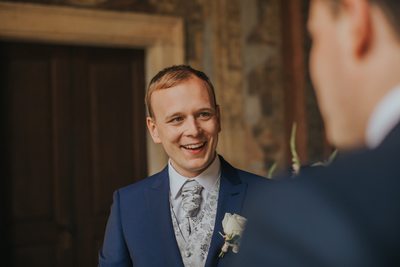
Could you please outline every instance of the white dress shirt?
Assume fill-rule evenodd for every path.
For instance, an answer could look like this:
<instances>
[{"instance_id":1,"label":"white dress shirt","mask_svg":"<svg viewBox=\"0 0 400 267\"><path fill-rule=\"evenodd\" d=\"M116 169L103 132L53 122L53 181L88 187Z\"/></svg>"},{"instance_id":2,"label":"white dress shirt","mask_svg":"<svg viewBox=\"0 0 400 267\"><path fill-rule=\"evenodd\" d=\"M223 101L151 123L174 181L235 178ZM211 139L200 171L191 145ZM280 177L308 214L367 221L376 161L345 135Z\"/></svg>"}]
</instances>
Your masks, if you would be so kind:
<instances>
[{"instance_id":1,"label":"white dress shirt","mask_svg":"<svg viewBox=\"0 0 400 267\"><path fill-rule=\"evenodd\" d=\"M366 144L368 148L373 149L379 146L385 138L390 132L400 121L400 85L399 85L385 95L375 108L369 120L368 125L366 131Z\"/></svg>"},{"instance_id":2,"label":"white dress shirt","mask_svg":"<svg viewBox=\"0 0 400 267\"><path fill-rule=\"evenodd\" d=\"M204 188L202 191L202 198L203 200L199 209L203 209L208 193L212 191L215 187L221 175L220 162L218 155L217 155L214 160L207 169L197 176L193 178L188 178L183 176L176 171L172 165L171 160L169 160L168 164L168 168L170 187L170 198L172 207L179 224L182 216L182 211L181 207L182 201L181 190L184 183L189 179L193 179L197 181Z\"/></svg>"}]
</instances>

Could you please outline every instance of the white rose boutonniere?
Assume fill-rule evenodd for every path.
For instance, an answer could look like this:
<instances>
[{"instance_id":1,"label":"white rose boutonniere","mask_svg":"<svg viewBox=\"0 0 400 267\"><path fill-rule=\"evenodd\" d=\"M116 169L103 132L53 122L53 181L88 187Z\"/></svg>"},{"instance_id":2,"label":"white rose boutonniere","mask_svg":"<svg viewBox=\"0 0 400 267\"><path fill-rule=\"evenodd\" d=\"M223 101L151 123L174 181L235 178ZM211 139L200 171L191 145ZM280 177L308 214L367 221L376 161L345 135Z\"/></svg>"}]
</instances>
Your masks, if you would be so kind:
<instances>
[{"instance_id":1,"label":"white rose boutonniere","mask_svg":"<svg viewBox=\"0 0 400 267\"><path fill-rule=\"evenodd\" d=\"M223 246L219 255L219 257L223 257L225 255L224 254L228 252L229 247L232 247L232 251L237 254L239 250L239 247L240 239L244 230L247 219L239 215L235 214L226 213L224 218L222 222L224 234L220 233L223 238L224 238L225 242Z\"/></svg>"}]
</instances>

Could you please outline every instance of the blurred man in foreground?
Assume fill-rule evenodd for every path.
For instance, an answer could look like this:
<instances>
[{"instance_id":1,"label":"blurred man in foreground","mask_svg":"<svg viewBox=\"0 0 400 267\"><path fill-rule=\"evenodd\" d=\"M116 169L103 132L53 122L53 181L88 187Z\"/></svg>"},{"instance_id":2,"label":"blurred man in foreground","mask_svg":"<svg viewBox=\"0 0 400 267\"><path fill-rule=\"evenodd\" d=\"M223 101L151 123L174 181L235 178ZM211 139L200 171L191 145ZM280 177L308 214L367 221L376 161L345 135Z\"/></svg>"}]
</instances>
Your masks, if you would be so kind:
<instances>
[{"instance_id":1,"label":"blurred man in foreground","mask_svg":"<svg viewBox=\"0 0 400 267\"><path fill-rule=\"evenodd\" d=\"M329 141L343 152L343 156L327 168L305 171L298 177L262 189L249 208L248 223L242 244L238 266L400 266L400 91L400 0L311 0L308 27L313 43L310 58L311 77L314 84L319 105L324 121Z\"/></svg>"}]
</instances>

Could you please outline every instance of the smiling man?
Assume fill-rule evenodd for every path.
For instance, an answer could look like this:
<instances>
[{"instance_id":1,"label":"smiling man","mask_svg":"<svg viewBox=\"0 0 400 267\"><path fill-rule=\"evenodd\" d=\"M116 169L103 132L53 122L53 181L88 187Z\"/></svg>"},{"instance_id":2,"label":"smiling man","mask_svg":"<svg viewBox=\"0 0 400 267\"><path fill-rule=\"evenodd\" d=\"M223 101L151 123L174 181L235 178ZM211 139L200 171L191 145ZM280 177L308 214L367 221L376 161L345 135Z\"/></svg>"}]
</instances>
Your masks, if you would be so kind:
<instances>
[{"instance_id":1,"label":"smiling man","mask_svg":"<svg viewBox=\"0 0 400 267\"><path fill-rule=\"evenodd\" d=\"M153 141L162 145L169 158L168 164L162 171L139 182L118 190L114 194L114 200L107 226L103 245L99 257L99 266L169 266L173 267L186 266L231 266L230 262L234 259L232 252L227 252L223 258L218 257L225 240L219 233L223 233L222 221L226 213L240 214L247 194L261 184L267 183L266 179L234 168L216 153L218 135L221 130L220 121L220 111L216 101L213 85L204 73L184 65L170 67L161 71L151 80L146 96L146 102L148 109L147 126Z\"/></svg>"}]
</instances>

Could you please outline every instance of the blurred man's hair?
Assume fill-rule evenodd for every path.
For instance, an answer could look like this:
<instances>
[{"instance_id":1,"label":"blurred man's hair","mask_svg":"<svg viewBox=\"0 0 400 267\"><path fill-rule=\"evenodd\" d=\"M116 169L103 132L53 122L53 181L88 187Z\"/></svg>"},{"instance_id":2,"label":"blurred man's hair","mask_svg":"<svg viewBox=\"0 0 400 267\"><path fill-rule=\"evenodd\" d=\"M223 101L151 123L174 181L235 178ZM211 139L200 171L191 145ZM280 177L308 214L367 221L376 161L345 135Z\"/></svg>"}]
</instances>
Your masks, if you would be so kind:
<instances>
[{"instance_id":1,"label":"blurred man's hair","mask_svg":"<svg viewBox=\"0 0 400 267\"><path fill-rule=\"evenodd\" d=\"M398 39L400 40L400 0L367 0L370 4L378 6L381 9L391 25L395 31ZM336 11L338 11L340 6L341 0L327 0L332 3Z\"/></svg>"},{"instance_id":2,"label":"blurred man's hair","mask_svg":"<svg viewBox=\"0 0 400 267\"><path fill-rule=\"evenodd\" d=\"M179 85L179 84L188 80L191 78L196 77L200 79L204 82L205 87L207 88L211 103L212 103L213 107L217 106L214 88L210 80L206 74L187 65L176 65L164 69L157 73L152 79L148 87L145 98L146 105L148 110L148 114L150 117L154 117L153 110L151 104L151 97L152 93L158 90L167 89Z\"/></svg>"}]
</instances>

